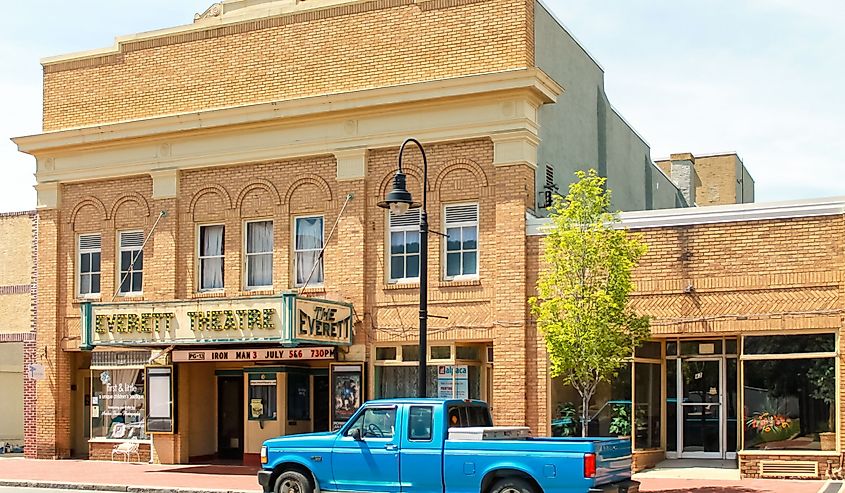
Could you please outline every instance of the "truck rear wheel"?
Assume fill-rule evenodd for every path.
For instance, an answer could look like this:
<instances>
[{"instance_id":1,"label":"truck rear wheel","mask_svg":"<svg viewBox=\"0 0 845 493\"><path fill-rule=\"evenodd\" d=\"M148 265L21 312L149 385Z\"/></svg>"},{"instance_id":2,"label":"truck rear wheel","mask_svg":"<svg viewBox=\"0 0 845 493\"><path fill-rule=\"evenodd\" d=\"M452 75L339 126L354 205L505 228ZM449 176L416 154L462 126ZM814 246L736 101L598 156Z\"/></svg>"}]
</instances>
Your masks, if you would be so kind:
<instances>
[{"instance_id":1,"label":"truck rear wheel","mask_svg":"<svg viewBox=\"0 0 845 493\"><path fill-rule=\"evenodd\" d=\"M539 493L527 480L517 477L506 477L496 481L491 488L488 493Z\"/></svg>"},{"instance_id":2,"label":"truck rear wheel","mask_svg":"<svg viewBox=\"0 0 845 493\"><path fill-rule=\"evenodd\" d=\"M299 472L295 471L285 471L277 478L274 489L275 493L313 493L313 489L309 480L306 476Z\"/></svg>"}]
</instances>

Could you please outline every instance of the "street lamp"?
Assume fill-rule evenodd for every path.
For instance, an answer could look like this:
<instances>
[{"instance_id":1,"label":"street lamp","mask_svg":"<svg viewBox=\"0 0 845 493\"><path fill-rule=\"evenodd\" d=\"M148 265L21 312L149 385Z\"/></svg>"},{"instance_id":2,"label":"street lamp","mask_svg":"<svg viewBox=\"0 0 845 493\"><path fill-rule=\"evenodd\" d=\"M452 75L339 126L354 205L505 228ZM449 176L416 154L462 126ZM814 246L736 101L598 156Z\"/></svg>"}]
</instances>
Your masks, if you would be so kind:
<instances>
[{"instance_id":1,"label":"street lamp","mask_svg":"<svg viewBox=\"0 0 845 493\"><path fill-rule=\"evenodd\" d=\"M412 197L406 186L406 176L403 171L402 160L404 149L408 143L413 143L419 148L423 159L423 199L420 217L420 273L419 330L419 356L418 397L426 397L427 371L426 363L427 359L427 293L428 275L427 271L428 243L427 196L427 161L425 152L420 142L413 138L408 138L401 145L398 157L398 169L394 178L393 189L386 194L384 201L378 203L379 207L388 209L396 215L401 215L405 213L411 208L419 208L420 204L413 201Z\"/></svg>"}]
</instances>

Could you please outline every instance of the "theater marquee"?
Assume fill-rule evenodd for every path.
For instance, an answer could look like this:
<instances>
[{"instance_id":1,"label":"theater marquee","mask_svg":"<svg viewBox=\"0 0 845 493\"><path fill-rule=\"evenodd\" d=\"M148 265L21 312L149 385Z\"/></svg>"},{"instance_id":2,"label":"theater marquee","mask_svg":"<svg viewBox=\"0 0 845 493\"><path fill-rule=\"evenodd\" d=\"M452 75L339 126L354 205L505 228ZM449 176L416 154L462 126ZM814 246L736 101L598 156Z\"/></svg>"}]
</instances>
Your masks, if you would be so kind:
<instances>
[{"instance_id":1,"label":"theater marquee","mask_svg":"<svg viewBox=\"0 0 845 493\"><path fill-rule=\"evenodd\" d=\"M352 305L334 301L300 297L290 292L281 296L267 297L212 299L160 302L82 303L82 349L89 349L95 346L154 346L267 342L290 346L306 343L338 345L351 345L353 328Z\"/></svg>"}]
</instances>

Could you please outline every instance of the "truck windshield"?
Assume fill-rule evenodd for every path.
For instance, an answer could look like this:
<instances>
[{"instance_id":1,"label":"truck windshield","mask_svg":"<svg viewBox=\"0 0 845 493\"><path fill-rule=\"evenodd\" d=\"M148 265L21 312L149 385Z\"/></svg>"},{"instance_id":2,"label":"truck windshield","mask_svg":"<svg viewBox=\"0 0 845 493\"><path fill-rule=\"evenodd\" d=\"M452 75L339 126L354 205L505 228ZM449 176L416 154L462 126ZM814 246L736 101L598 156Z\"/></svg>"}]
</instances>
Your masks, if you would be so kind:
<instances>
[{"instance_id":1,"label":"truck windshield","mask_svg":"<svg viewBox=\"0 0 845 493\"><path fill-rule=\"evenodd\" d=\"M492 420L488 408L483 406L473 405L454 405L448 407L448 427L487 427L492 426Z\"/></svg>"}]
</instances>

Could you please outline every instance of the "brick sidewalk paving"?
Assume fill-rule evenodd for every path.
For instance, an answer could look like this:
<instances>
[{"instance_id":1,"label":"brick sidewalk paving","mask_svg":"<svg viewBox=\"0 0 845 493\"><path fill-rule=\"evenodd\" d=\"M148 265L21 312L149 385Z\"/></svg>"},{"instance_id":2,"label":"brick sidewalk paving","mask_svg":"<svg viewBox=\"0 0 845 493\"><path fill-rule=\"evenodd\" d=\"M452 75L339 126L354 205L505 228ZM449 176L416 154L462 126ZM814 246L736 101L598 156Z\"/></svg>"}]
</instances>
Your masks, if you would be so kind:
<instances>
[{"instance_id":1,"label":"brick sidewalk paving","mask_svg":"<svg viewBox=\"0 0 845 493\"><path fill-rule=\"evenodd\" d=\"M259 492L260 488L257 483L255 468L240 466L210 465L161 465L79 460L34 460L19 458L0 458L0 484L12 482L35 482L45 487L57 488L59 483L72 483L114 487L109 489L120 491L147 489L173 490ZM641 492L654 493L818 493L826 483L822 481L748 480L737 481L673 479L665 478L641 478Z\"/></svg>"}]
</instances>

